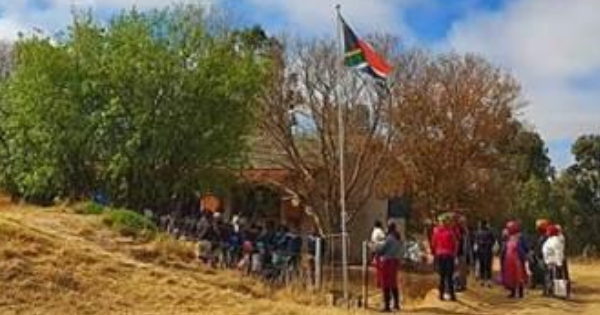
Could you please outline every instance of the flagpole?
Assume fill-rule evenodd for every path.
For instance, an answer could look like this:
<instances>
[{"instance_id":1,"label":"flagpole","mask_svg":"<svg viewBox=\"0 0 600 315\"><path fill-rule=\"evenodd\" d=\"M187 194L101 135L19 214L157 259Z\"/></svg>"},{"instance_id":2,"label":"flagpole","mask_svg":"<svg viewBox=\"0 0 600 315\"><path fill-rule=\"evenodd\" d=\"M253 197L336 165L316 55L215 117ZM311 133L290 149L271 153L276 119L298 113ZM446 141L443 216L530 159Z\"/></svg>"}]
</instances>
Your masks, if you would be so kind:
<instances>
[{"instance_id":1,"label":"flagpole","mask_svg":"<svg viewBox=\"0 0 600 315\"><path fill-rule=\"evenodd\" d=\"M348 238L346 226L347 218L346 207L345 174L345 147L345 137L344 114L343 102L338 100L338 120L339 156L340 198L339 202L340 204L341 227L342 241L342 256L343 290L343 296L345 301L349 306L349 295L348 284L349 280L348 269ZM337 3L336 7L336 17L338 29L339 47L343 62L344 51L343 40L343 33L341 22L341 5Z\"/></svg>"}]
</instances>

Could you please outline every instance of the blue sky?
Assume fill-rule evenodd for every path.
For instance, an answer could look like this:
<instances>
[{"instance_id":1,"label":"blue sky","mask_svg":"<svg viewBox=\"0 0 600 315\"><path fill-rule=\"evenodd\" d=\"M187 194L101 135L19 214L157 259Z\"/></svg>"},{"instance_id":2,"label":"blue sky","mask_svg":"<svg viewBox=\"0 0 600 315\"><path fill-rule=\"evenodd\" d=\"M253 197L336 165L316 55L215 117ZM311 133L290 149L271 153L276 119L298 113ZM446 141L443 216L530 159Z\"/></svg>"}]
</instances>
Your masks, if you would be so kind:
<instances>
[{"instance_id":1,"label":"blue sky","mask_svg":"<svg viewBox=\"0 0 600 315\"><path fill-rule=\"evenodd\" d=\"M547 142L554 164L561 168L571 163L570 145L577 136L584 133L600 133L600 0L183 0L177 2L200 2L234 8L243 23L263 25L270 33L285 32L294 35L317 36L332 35L335 31L333 9L335 4L340 2L347 20L362 34L374 31L391 32L400 36L406 45L420 45L436 51L477 52L512 73L520 80L528 104L522 116L540 132ZM69 23L72 6L93 8L101 18L106 18L123 8L135 5L141 8L152 8L167 4L170 0L0 0L0 39L14 39L19 31L27 33L36 28L52 34Z\"/></svg>"}]
</instances>

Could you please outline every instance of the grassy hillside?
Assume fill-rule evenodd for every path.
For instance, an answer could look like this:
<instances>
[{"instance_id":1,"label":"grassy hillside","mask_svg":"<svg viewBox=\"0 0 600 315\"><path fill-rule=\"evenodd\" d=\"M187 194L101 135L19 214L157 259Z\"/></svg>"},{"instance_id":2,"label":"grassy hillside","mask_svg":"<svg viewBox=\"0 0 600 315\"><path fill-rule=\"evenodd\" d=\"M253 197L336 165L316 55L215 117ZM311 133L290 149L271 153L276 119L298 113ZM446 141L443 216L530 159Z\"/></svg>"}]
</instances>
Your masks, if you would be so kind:
<instances>
[{"instance_id":1,"label":"grassy hillside","mask_svg":"<svg viewBox=\"0 0 600 315\"><path fill-rule=\"evenodd\" d=\"M193 256L193 244L183 244L163 239L143 244L134 243L131 239L121 237L105 227L97 216L84 216L72 214L68 208L40 209L3 203L0 210L0 314L225 314L307 314L308 307L312 302L308 296L297 293L283 292L272 293L260 283L231 272L215 272L196 263ZM311 313L323 313L319 310Z\"/></svg>"},{"instance_id":2,"label":"grassy hillside","mask_svg":"<svg viewBox=\"0 0 600 315\"><path fill-rule=\"evenodd\" d=\"M67 315L76 314L104 315L109 314L147 315L226 314L299 314L303 315L322 314L349 314L345 310L323 307L323 295L314 296L293 290L271 291L261 283L232 272L211 270L195 262L193 244L186 244L162 238L144 243L121 236L106 227L99 216L74 214L68 207L43 209L30 206L14 205L2 200L0 204L0 315L13 314ZM436 300L436 292L432 291L419 304L411 303L408 313L425 314L567 314L576 312L580 314L600 314L600 266L596 264L573 265L573 273L577 279L574 300L568 302L545 299L536 293L519 302L507 300L503 289L482 289L472 284L472 291L459 296L460 303L443 303ZM415 282L406 275L407 292L414 288Z\"/></svg>"}]
</instances>

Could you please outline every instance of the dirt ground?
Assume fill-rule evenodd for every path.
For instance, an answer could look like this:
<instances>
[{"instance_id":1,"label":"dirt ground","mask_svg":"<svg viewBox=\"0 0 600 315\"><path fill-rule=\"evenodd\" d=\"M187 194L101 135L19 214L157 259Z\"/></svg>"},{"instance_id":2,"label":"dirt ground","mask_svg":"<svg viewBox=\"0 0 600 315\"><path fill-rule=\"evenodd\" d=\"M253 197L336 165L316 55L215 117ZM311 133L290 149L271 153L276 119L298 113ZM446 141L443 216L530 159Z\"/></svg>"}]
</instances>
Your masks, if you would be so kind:
<instances>
[{"instance_id":1,"label":"dirt ground","mask_svg":"<svg viewBox=\"0 0 600 315\"><path fill-rule=\"evenodd\" d=\"M5 200L0 200L0 315L17 314L64 315L76 314L109 315L226 314L371 314L375 311L357 311L323 306L324 294L314 295L290 289L275 291L252 279L241 277L238 273L212 270L198 264L186 256L191 250L184 245L166 243L138 244L119 237L102 226L98 217L75 215L67 206L47 209L12 204ZM405 314L487 314L492 315L563 314L600 315L600 263L572 263L574 286L573 298L568 301L544 298L537 292L529 293L525 299L518 301L506 299L506 292L499 288L490 289L472 285L469 291L459 295L459 303L439 302L435 291L428 292L424 298L407 300ZM406 274L404 278L406 289L432 287L433 275ZM379 301L371 299L371 305L376 307Z\"/></svg>"}]
</instances>

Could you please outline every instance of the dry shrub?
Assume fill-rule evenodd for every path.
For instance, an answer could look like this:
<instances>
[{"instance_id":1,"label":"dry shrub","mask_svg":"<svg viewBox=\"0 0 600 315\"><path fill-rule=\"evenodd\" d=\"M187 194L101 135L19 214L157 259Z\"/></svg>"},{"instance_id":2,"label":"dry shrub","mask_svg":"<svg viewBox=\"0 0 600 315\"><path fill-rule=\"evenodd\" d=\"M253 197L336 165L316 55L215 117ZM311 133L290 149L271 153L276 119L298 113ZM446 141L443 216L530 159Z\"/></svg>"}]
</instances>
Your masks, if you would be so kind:
<instances>
[{"instance_id":1,"label":"dry shrub","mask_svg":"<svg viewBox=\"0 0 600 315\"><path fill-rule=\"evenodd\" d=\"M56 288L65 290L76 291L81 291L82 287L76 278L75 274L71 270L57 269L50 275L50 279L52 283Z\"/></svg>"},{"instance_id":2,"label":"dry shrub","mask_svg":"<svg viewBox=\"0 0 600 315\"><path fill-rule=\"evenodd\" d=\"M23 228L0 222L0 260L7 260L21 258L32 258L49 253L53 250L54 244L44 237L43 237Z\"/></svg>"},{"instance_id":3,"label":"dry shrub","mask_svg":"<svg viewBox=\"0 0 600 315\"><path fill-rule=\"evenodd\" d=\"M171 259L178 260L183 262L190 263L196 260L196 251L193 243L188 243L174 240L170 238L166 237L161 237L155 244L158 250L164 254Z\"/></svg>"},{"instance_id":4,"label":"dry shrub","mask_svg":"<svg viewBox=\"0 0 600 315\"><path fill-rule=\"evenodd\" d=\"M132 256L141 261L146 262L152 262L183 269L186 265L196 261L196 250L194 244L175 240L165 236L163 236L158 238L152 243L140 246L132 247L130 250Z\"/></svg>"},{"instance_id":5,"label":"dry shrub","mask_svg":"<svg viewBox=\"0 0 600 315\"><path fill-rule=\"evenodd\" d=\"M292 301L296 303L304 305L317 306L322 306L327 305L327 295L322 292L310 292L300 284L291 284L281 289L274 293L274 299L282 301Z\"/></svg>"},{"instance_id":6,"label":"dry shrub","mask_svg":"<svg viewBox=\"0 0 600 315\"><path fill-rule=\"evenodd\" d=\"M16 249L7 247L8 248L2 248L2 250L0 252L0 260L10 260L21 256L21 253L18 251Z\"/></svg>"},{"instance_id":7,"label":"dry shrub","mask_svg":"<svg viewBox=\"0 0 600 315\"><path fill-rule=\"evenodd\" d=\"M77 233L78 235L87 239L92 239L96 234L96 230L90 226L83 226Z\"/></svg>"},{"instance_id":8,"label":"dry shrub","mask_svg":"<svg viewBox=\"0 0 600 315\"><path fill-rule=\"evenodd\" d=\"M4 260L0 261L0 280L3 282L7 282L32 276L32 269L31 264L29 261L22 259L12 259L10 260Z\"/></svg>"}]
</instances>

